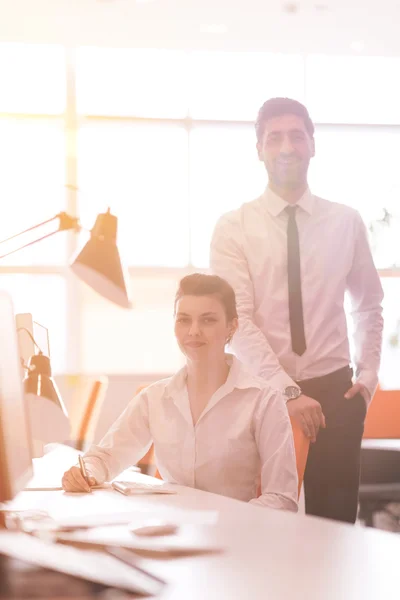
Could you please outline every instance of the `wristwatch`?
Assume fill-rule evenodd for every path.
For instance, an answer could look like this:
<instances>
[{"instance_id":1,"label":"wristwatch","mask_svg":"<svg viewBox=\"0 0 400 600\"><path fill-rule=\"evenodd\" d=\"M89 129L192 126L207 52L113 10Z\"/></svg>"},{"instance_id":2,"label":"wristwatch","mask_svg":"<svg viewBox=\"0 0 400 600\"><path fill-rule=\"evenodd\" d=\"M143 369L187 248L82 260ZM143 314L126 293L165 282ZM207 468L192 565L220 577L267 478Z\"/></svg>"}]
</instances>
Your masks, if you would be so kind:
<instances>
[{"instance_id":1,"label":"wristwatch","mask_svg":"<svg viewBox=\"0 0 400 600\"><path fill-rule=\"evenodd\" d=\"M283 394L286 400L286 402L299 398L302 394L302 392L300 388L296 386L289 386L284 389Z\"/></svg>"}]
</instances>

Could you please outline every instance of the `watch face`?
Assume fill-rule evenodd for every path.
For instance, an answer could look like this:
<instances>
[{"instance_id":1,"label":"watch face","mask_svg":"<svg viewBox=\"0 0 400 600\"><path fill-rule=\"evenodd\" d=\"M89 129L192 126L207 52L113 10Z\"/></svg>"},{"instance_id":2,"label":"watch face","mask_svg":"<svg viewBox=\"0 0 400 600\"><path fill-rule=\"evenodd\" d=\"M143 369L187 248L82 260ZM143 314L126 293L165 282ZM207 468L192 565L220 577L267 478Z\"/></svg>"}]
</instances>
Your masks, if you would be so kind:
<instances>
[{"instance_id":1,"label":"watch face","mask_svg":"<svg viewBox=\"0 0 400 600\"><path fill-rule=\"evenodd\" d=\"M293 386L289 386L285 388L284 395L289 399L294 399L298 398L301 394L301 392L300 388Z\"/></svg>"}]
</instances>

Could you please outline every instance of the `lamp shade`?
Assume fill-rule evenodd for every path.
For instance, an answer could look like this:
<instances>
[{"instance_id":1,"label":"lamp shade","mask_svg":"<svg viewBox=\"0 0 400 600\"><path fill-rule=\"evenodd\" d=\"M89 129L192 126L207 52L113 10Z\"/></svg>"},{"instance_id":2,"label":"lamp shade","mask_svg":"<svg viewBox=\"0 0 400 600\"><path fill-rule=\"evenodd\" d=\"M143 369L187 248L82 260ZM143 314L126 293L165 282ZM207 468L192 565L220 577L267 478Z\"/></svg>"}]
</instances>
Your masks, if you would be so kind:
<instances>
[{"instance_id":1,"label":"lamp shade","mask_svg":"<svg viewBox=\"0 0 400 600\"><path fill-rule=\"evenodd\" d=\"M29 370L24 380L24 390L26 394L32 394L39 397L45 398L53 402L60 407L64 414L68 416L67 412L56 385L51 375L51 370L50 359L41 353L31 356L28 365Z\"/></svg>"},{"instance_id":2,"label":"lamp shade","mask_svg":"<svg viewBox=\"0 0 400 600\"><path fill-rule=\"evenodd\" d=\"M124 308L131 308L124 275L117 245L117 218L108 211L98 215L89 240L73 261L71 265L72 271L82 280L102 296L120 306Z\"/></svg>"}]
</instances>

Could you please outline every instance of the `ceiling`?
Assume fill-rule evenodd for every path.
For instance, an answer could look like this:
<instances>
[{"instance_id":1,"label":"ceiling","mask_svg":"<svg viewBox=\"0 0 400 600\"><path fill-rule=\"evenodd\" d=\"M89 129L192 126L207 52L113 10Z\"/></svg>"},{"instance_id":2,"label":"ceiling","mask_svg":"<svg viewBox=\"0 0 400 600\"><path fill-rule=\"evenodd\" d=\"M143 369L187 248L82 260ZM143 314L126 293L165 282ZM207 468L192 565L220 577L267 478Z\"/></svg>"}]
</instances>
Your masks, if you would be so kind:
<instances>
[{"instance_id":1,"label":"ceiling","mask_svg":"<svg viewBox=\"0 0 400 600\"><path fill-rule=\"evenodd\" d=\"M0 41L26 41L84 45L191 48L238 50L260 50L284 52L385 55L400 55L400 37L399 33L400 7L399 0L152 0L0 0Z\"/></svg>"}]
</instances>

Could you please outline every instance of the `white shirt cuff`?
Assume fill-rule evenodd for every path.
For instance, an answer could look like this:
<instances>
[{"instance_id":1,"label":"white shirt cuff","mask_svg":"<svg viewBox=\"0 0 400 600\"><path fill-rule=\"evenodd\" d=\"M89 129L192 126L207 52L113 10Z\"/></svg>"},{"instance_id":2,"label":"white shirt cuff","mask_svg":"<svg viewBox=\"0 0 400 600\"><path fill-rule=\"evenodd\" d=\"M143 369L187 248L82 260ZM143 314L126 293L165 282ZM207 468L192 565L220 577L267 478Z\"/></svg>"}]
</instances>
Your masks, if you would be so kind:
<instances>
[{"instance_id":1,"label":"white shirt cuff","mask_svg":"<svg viewBox=\"0 0 400 600\"><path fill-rule=\"evenodd\" d=\"M92 458L88 457L88 458L83 457L86 469L89 476L94 478L97 484L101 484L105 482L107 478L106 468L102 465L100 460L96 458Z\"/></svg>"},{"instance_id":2,"label":"white shirt cuff","mask_svg":"<svg viewBox=\"0 0 400 600\"><path fill-rule=\"evenodd\" d=\"M267 381L270 386L282 394L286 388L292 386L299 387L297 383L291 379L289 375L288 375L283 370L272 377L266 378Z\"/></svg>"},{"instance_id":3,"label":"white shirt cuff","mask_svg":"<svg viewBox=\"0 0 400 600\"><path fill-rule=\"evenodd\" d=\"M362 371L356 379L356 381L364 385L368 393L368 398L366 399L367 403L367 407L369 405L375 393L378 383L378 378L376 373L371 371Z\"/></svg>"}]
</instances>

